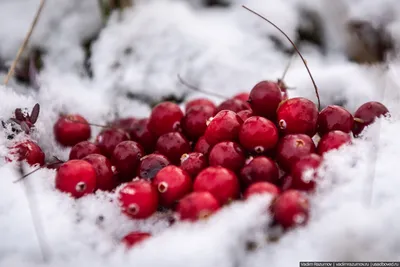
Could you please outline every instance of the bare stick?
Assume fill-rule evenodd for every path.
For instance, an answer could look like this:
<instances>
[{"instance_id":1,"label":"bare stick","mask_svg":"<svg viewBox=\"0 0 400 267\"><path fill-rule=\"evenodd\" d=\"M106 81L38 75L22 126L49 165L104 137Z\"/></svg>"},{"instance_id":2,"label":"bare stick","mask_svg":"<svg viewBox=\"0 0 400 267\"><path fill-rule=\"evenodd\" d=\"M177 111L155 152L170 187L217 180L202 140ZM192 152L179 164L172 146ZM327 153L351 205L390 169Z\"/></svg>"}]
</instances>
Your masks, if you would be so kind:
<instances>
[{"instance_id":1,"label":"bare stick","mask_svg":"<svg viewBox=\"0 0 400 267\"><path fill-rule=\"evenodd\" d=\"M8 85L9 80L13 74L17 64L23 52L26 47L35 27L37 23L44 6L45 0L41 0L39 7L33 21L27 34L22 44L17 53L16 57L13 62L6 77L4 81L4 85Z\"/></svg>"},{"instance_id":2,"label":"bare stick","mask_svg":"<svg viewBox=\"0 0 400 267\"><path fill-rule=\"evenodd\" d=\"M71 119L69 118L65 118L69 121L75 123L88 125L98 127L107 129L112 128L119 128L117 127L108 126L97 124L84 122L76 120Z\"/></svg>"},{"instance_id":3,"label":"bare stick","mask_svg":"<svg viewBox=\"0 0 400 267\"><path fill-rule=\"evenodd\" d=\"M64 161L63 161L58 158L54 156L52 157L56 160L53 162L49 162L51 163L46 164L43 166L41 166L30 172L21 176L21 177L13 182L14 183L16 183L24 179L34 173L46 167L52 166L59 163L64 163Z\"/></svg>"},{"instance_id":4,"label":"bare stick","mask_svg":"<svg viewBox=\"0 0 400 267\"><path fill-rule=\"evenodd\" d=\"M313 85L315 89L315 93L318 101L318 110L320 110L320 99L318 91L318 89L311 73L307 65L307 63L300 52L297 47L287 34L276 25L272 22L260 14L254 11L243 5L242 6L242 7L261 18L269 23L282 33L289 41L292 45L301 58L305 66L312 81Z\"/></svg>"},{"instance_id":5,"label":"bare stick","mask_svg":"<svg viewBox=\"0 0 400 267\"><path fill-rule=\"evenodd\" d=\"M225 99L229 99L227 97L216 93L203 90L192 85L187 82L178 74L177 76L180 83L184 85L190 89L194 91L195 91L207 94L212 95L216 97L217 97L227 100Z\"/></svg>"}]
</instances>

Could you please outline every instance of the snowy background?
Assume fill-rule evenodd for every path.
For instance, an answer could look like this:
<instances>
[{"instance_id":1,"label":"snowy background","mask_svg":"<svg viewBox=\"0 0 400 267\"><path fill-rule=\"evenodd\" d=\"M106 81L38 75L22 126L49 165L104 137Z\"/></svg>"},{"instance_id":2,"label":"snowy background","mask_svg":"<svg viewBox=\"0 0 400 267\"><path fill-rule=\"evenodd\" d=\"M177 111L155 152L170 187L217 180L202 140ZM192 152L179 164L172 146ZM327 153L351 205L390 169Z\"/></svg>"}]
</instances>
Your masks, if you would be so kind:
<instances>
[{"instance_id":1,"label":"snowy background","mask_svg":"<svg viewBox=\"0 0 400 267\"><path fill-rule=\"evenodd\" d=\"M104 26L98 0L47 0L45 8L23 57L28 58L35 51L45 51L42 55L43 66L38 77L40 90L13 78L7 87L0 86L0 120L8 119L16 107L31 107L38 102L42 106L34 137L50 159L53 155L67 160L69 151L58 146L53 137L52 126L60 112L80 113L90 122L102 124L118 116L148 117L153 104L163 99L172 98L185 101L202 95L190 91L177 81L178 73L193 85L228 96L250 90L259 80L280 78L290 59L291 45L276 29L241 7L242 3L268 17L297 42L316 80L323 105L341 103L353 113L362 103L372 100L382 101L392 113L391 119L382 119L367 129L363 139L355 141L353 145L327 154L320 174L323 181L312 199L311 219L308 225L285 234L278 242L268 243L263 236L270 218L263 210L269 198L258 198L232 205L207 221L194 224L179 224L169 228L166 219L157 215L145 221L133 221L120 214L112 194L100 193L75 201L54 189L55 170L42 169L21 183L13 183L19 176L14 163L0 164L0 266L97 266L184 266L225 267L252 266L298 266L299 261L316 260L361 261L400 260L400 176L397 169L400 156L400 140L396 137L399 132L400 62L395 53L389 53L384 63L377 60L377 36L386 35L392 38L393 52L400 44L400 2L396 0L269 0L239 0L225 1L230 7L204 7L202 0L136 0L132 8L113 12ZM0 80L4 77L27 31L39 4L39 0L0 0ZM304 96L316 101L312 84L301 61L296 56L284 81L295 90L289 90L289 96ZM151 231L155 236L128 252L118 240L133 230ZM42 226L43 240L37 240L29 203L35 203L33 210ZM364 22L361 37L355 38L350 29L351 22ZM0 154L4 156L11 141L0 134ZM313 36L317 44L299 39L299 30ZM258 247L250 252L245 250L247 241L257 242ZM43 262L39 242L43 242L49 259ZM361 63L366 56L375 64L361 64L349 60L349 56ZM361 55L361 38L368 46L367 54ZM83 44L90 42L90 54ZM100 129L92 128L93 138ZM211 97L216 103L223 100Z\"/></svg>"}]
</instances>

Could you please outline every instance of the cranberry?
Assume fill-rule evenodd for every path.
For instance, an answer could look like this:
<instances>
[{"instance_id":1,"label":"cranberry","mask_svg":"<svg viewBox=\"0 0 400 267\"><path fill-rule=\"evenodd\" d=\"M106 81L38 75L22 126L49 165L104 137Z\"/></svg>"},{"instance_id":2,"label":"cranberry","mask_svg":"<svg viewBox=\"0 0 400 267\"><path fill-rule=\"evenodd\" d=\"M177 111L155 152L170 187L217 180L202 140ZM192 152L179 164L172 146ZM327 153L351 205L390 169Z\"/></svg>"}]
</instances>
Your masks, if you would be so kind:
<instances>
[{"instance_id":1,"label":"cranberry","mask_svg":"<svg viewBox=\"0 0 400 267\"><path fill-rule=\"evenodd\" d=\"M71 160L62 164L59 168L56 175L55 181L55 185L57 189L63 192L68 193L75 198L79 198L87 194L95 192L96 187L96 172L94 168L91 164L86 161L82 160Z\"/></svg>"},{"instance_id":2,"label":"cranberry","mask_svg":"<svg viewBox=\"0 0 400 267\"><path fill-rule=\"evenodd\" d=\"M204 136L201 136L196 143L194 150L196 152L202 153L204 156L208 157L209 152L211 148L209 144L207 142Z\"/></svg>"},{"instance_id":3,"label":"cranberry","mask_svg":"<svg viewBox=\"0 0 400 267\"><path fill-rule=\"evenodd\" d=\"M238 144L234 142L222 142L215 145L211 150L209 157L209 166L221 166L231 170L237 172L241 169L244 164L246 159L244 151L242 147Z\"/></svg>"},{"instance_id":4,"label":"cranberry","mask_svg":"<svg viewBox=\"0 0 400 267\"><path fill-rule=\"evenodd\" d=\"M280 102L282 101L282 93L280 88L275 82L269 81L262 81L255 85L251 91L248 102L249 102L254 114L273 120L276 118L276 111Z\"/></svg>"},{"instance_id":5,"label":"cranberry","mask_svg":"<svg viewBox=\"0 0 400 267\"><path fill-rule=\"evenodd\" d=\"M75 114L69 115L60 117L55 124L53 128L56 140L63 146L73 146L82 141L88 140L91 136L91 130L89 125L87 121L82 116Z\"/></svg>"},{"instance_id":6,"label":"cranberry","mask_svg":"<svg viewBox=\"0 0 400 267\"><path fill-rule=\"evenodd\" d=\"M237 115L244 121L253 116L254 115L252 110L243 110L237 113Z\"/></svg>"},{"instance_id":7,"label":"cranberry","mask_svg":"<svg viewBox=\"0 0 400 267\"><path fill-rule=\"evenodd\" d=\"M187 173L177 166L169 165L158 172L153 181L153 185L158 189L159 194L160 204L168 208L172 207L177 201L187 194L192 190L192 181L190 177Z\"/></svg>"},{"instance_id":8,"label":"cranberry","mask_svg":"<svg viewBox=\"0 0 400 267\"><path fill-rule=\"evenodd\" d=\"M322 155L326 152L330 151L331 150L340 148L343 145L352 143L351 142L351 136L347 133L340 131L331 131L324 135L320 140L317 148L318 154Z\"/></svg>"},{"instance_id":9,"label":"cranberry","mask_svg":"<svg viewBox=\"0 0 400 267\"><path fill-rule=\"evenodd\" d=\"M90 154L82 159L90 163L93 167L96 173L96 188L105 191L110 191L113 189L117 186L117 181L116 177L114 173L114 168L116 168L112 166L110 161L104 156L99 154Z\"/></svg>"},{"instance_id":10,"label":"cranberry","mask_svg":"<svg viewBox=\"0 0 400 267\"><path fill-rule=\"evenodd\" d=\"M308 221L309 215L309 201L306 195L302 192L295 190L289 190L284 192L279 196L277 198L273 205L273 209L274 217L275 221L285 228L289 228L298 225L304 225Z\"/></svg>"},{"instance_id":11,"label":"cranberry","mask_svg":"<svg viewBox=\"0 0 400 267\"><path fill-rule=\"evenodd\" d=\"M248 187L244 193L244 198L247 199L254 195L263 194L270 194L274 197L278 196L280 193L280 192L279 188L275 185L271 183L267 182L256 182L258 183L254 183Z\"/></svg>"},{"instance_id":12,"label":"cranberry","mask_svg":"<svg viewBox=\"0 0 400 267\"><path fill-rule=\"evenodd\" d=\"M335 105L331 105L326 107L319 113L317 123L318 132L320 136L322 136L327 133L331 131L338 130L348 133L352 130L353 126L353 122L354 120L352 114L342 107Z\"/></svg>"},{"instance_id":13,"label":"cranberry","mask_svg":"<svg viewBox=\"0 0 400 267\"><path fill-rule=\"evenodd\" d=\"M187 102L185 106L185 110L186 112L191 108L197 106L206 106L211 108L214 110L213 113L214 114L216 107L216 105L210 100L206 98L197 98L199 99L194 99Z\"/></svg>"},{"instance_id":14,"label":"cranberry","mask_svg":"<svg viewBox=\"0 0 400 267\"><path fill-rule=\"evenodd\" d=\"M183 113L178 105L174 103L170 102L162 102L155 106L153 109L149 119L148 126L149 130L158 137L164 134L178 130L180 122L183 116Z\"/></svg>"},{"instance_id":15,"label":"cranberry","mask_svg":"<svg viewBox=\"0 0 400 267\"><path fill-rule=\"evenodd\" d=\"M118 197L122 212L131 217L137 219L145 219L149 217L156 212L158 205L158 196L157 191L151 183L147 181L143 180L135 180L124 185L119 192Z\"/></svg>"},{"instance_id":16,"label":"cranberry","mask_svg":"<svg viewBox=\"0 0 400 267\"><path fill-rule=\"evenodd\" d=\"M137 142L131 141L123 141L116 146L112 154L112 158L111 159L117 170L120 176L124 178L131 178L135 177L138 166L139 166L140 160L144 155L143 149Z\"/></svg>"},{"instance_id":17,"label":"cranberry","mask_svg":"<svg viewBox=\"0 0 400 267\"><path fill-rule=\"evenodd\" d=\"M176 208L176 210L181 220L196 221L200 219L206 218L214 213L220 209L220 206L217 199L209 192L192 192L180 200Z\"/></svg>"},{"instance_id":18,"label":"cranberry","mask_svg":"<svg viewBox=\"0 0 400 267\"><path fill-rule=\"evenodd\" d=\"M279 141L277 148L276 160L281 168L286 171L290 171L293 164L302 157L310 154L315 153L316 149L315 145L312 139L308 135L302 134L291 134L283 137Z\"/></svg>"},{"instance_id":19,"label":"cranberry","mask_svg":"<svg viewBox=\"0 0 400 267\"><path fill-rule=\"evenodd\" d=\"M288 88L286 84L280 79L279 78L276 84L280 87L282 94L282 100L287 100L288 98Z\"/></svg>"},{"instance_id":20,"label":"cranberry","mask_svg":"<svg viewBox=\"0 0 400 267\"><path fill-rule=\"evenodd\" d=\"M14 160L21 161L27 160L26 161L27 163L32 166L37 164L41 166L43 166L45 162L45 155L42 150L36 143L31 140L26 140L17 143L13 145L10 149L9 154L10 155L6 157L6 160L10 162Z\"/></svg>"},{"instance_id":21,"label":"cranberry","mask_svg":"<svg viewBox=\"0 0 400 267\"><path fill-rule=\"evenodd\" d=\"M206 123L209 118L213 116L214 109L208 106L195 106L190 109L186 113L181 122L181 126L186 136L192 140L196 140L203 135L207 127Z\"/></svg>"},{"instance_id":22,"label":"cranberry","mask_svg":"<svg viewBox=\"0 0 400 267\"><path fill-rule=\"evenodd\" d=\"M239 139L242 146L246 149L252 152L261 153L268 150L273 149L276 145L279 138L279 134L277 129L275 125L270 121L262 117L257 116L253 116L248 119L243 123L239 133Z\"/></svg>"},{"instance_id":23,"label":"cranberry","mask_svg":"<svg viewBox=\"0 0 400 267\"><path fill-rule=\"evenodd\" d=\"M291 175L289 174L285 174L285 175L281 177L278 181L278 185L279 185L282 191L286 191L290 189L292 189L292 183L293 179Z\"/></svg>"},{"instance_id":24,"label":"cranberry","mask_svg":"<svg viewBox=\"0 0 400 267\"><path fill-rule=\"evenodd\" d=\"M129 132L132 127L137 123L138 119L134 117L128 117L126 118L121 118L116 120L111 123L111 126L116 128L120 128L128 132Z\"/></svg>"},{"instance_id":25,"label":"cranberry","mask_svg":"<svg viewBox=\"0 0 400 267\"><path fill-rule=\"evenodd\" d=\"M83 141L72 147L72 148L69 155L69 159L81 159L91 154L100 154L101 152L99 148L93 143L89 141Z\"/></svg>"},{"instance_id":26,"label":"cranberry","mask_svg":"<svg viewBox=\"0 0 400 267\"><path fill-rule=\"evenodd\" d=\"M220 166L215 167L209 167L200 172L195 179L193 187L195 192L205 191L210 193L218 200L221 205L226 204L235 199L239 196L239 183L238 179L234 173L230 170Z\"/></svg>"},{"instance_id":27,"label":"cranberry","mask_svg":"<svg viewBox=\"0 0 400 267\"><path fill-rule=\"evenodd\" d=\"M180 163L180 159L183 154L191 152L191 148L189 143L181 133L177 132L170 132L159 137L158 142L157 140L156 148L158 152L164 155L174 164L178 164Z\"/></svg>"},{"instance_id":28,"label":"cranberry","mask_svg":"<svg viewBox=\"0 0 400 267\"><path fill-rule=\"evenodd\" d=\"M245 92L241 92L243 93L239 93L234 96L233 99L237 99L242 101L247 102L249 98L250 94L251 93Z\"/></svg>"},{"instance_id":29,"label":"cranberry","mask_svg":"<svg viewBox=\"0 0 400 267\"><path fill-rule=\"evenodd\" d=\"M388 110L382 103L378 102L371 101L364 104L360 106L357 110L354 115L354 119L353 134L356 136L360 134L366 126L367 126L373 123L377 117L386 116L389 112Z\"/></svg>"},{"instance_id":30,"label":"cranberry","mask_svg":"<svg viewBox=\"0 0 400 267\"><path fill-rule=\"evenodd\" d=\"M102 154L107 157L111 157L112 154L116 146L121 142L129 140L129 136L128 133L122 130L118 129L106 129L99 133L96 138L95 143L99 148Z\"/></svg>"},{"instance_id":31,"label":"cranberry","mask_svg":"<svg viewBox=\"0 0 400 267\"><path fill-rule=\"evenodd\" d=\"M144 232L131 232L122 239L122 241L128 248L132 248L134 246L139 244L152 236L150 233Z\"/></svg>"},{"instance_id":32,"label":"cranberry","mask_svg":"<svg viewBox=\"0 0 400 267\"><path fill-rule=\"evenodd\" d=\"M150 154L141 158L137 173L138 177L143 178L148 180L152 180L156 175L159 171L170 164L169 160L163 155L159 154Z\"/></svg>"},{"instance_id":33,"label":"cranberry","mask_svg":"<svg viewBox=\"0 0 400 267\"><path fill-rule=\"evenodd\" d=\"M187 154L183 154L181 158L181 162L180 167L186 172L191 176L189 177L195 178L200 171L204 169L208 166L207 163L206 157L201 153L195 152L194 152Z\"/></svg>"},{"instance_id":34,"label":"cranberry","mask_svg":"<svg viewBox=\"0 0 400 267\"><path fill-rule=\"evenodd\" d=\"M230 99L223 101L216 109L214 115L223 110L228 110L232 111L236 113L240 111L245 110L251 109L248 103L244 101L236 99Z\"/></svg>"},{"instance_id":35,"label":"cranberry","mask_svg":"<svg viewBox=\"0 0 400 267\"><path fill-rule=\"evenodd\" d=\"M132 125L129 131L130 136L132 140L137 142L142 145L142 146L147 153L150 153L154 151L155 146L157 139L153 133L148 129L148 122L149 120L145 118L146 119L142 119L138 120L134 123Z\"/></svg>"},{"instance_id":36,"label":"cranberry","mask_svg":"<svg viewBox=\"0 0 400 267\"><path fill-rule=\"evenodd\" d=\"M300 133L309 135L311 137L315 135L316 131L318 115L318 110L315 104L311 101L305 98L299 97L296 98L288 99L280 105L277 111L277 120L280 128L284 134L298 134Z\"/></svg>"},{"instance_id":37,"label":"cranberry","mask_svg":"<svg viewBox=\"0 0 400 267\"><path fill-rule=\"evenodd\" d=\"M240 176L241 180L245 187L246 187L256 182L264 182L277 183L279 176L279 169L274 161L264 156L260 156L252 159L242 168L240 172Z\"/></svg>"},{"instance_id":38,"label":"cranberry","mask_svg":"<svg viewBox=\"0 0 400 267\"><path fill-rule=\"evenodd\" d=\"M205 132L205 138L208 144L213 146L220 142L227 141L234 141L238 139L239 130L243 122L239 116L235 112L227 110L222 110L211 120Z\"/></svg>"},{"instance_id":39,"label":"cranberry","mask_svg":"<svg viewBox=\"0 0 400 267\"><path fill-rule=\"evenodd\" d=\"M292 188L305 191L313 191L316 185L317 174L317 170L322 162L322 158L316 154L310 154L303 157L296 162L293 166L291 174L292 178Z\"/></svg>"}]
</instances>

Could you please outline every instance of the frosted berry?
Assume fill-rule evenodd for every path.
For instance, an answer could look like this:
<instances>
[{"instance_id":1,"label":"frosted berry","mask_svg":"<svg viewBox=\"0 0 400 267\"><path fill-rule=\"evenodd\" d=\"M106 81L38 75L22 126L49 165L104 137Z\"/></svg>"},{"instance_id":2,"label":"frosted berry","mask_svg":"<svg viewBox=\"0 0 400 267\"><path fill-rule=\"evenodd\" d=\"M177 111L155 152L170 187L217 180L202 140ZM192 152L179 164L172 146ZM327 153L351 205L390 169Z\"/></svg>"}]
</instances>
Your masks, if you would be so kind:
<instances>
[{"instance_id":1,"label":"frosted berry","mask_svg":"<svg viewBox=\"0 0 400 267\"><path fill-rule=\"evenodd\" d=\"M224 110L228 110L232 111L236 113L240 111L245 110L251 109L248 103L244 101L237 99L229 99L224 101L219 105L217 107L214 114L216 114L221 111Z\"/></svg>"},{"instance_id":2,"label":"frosted berry","mask_svg":"<svg viewBox=\"0 0 400 267\"><path fill-rule=\"evenodd\" d=\"M277 183L279 176L279 171L278 167L274 161L264 156L260 156L252 159L241 169L240 173L240 177L242 184L246 187L254 183L259 182L264 182Z\"/></svg>"},{"instance_id":3,"label":"frosted berry","mask_svg":"<svg viewBox=\"0 0 400 267\"><path fill-rule=\"evenodd\" d=\"M208 157L211 147L210 146L207 142L204 136L201 136L196 143L194 148L194 152L202 153L205 157Z\"/></svg>"},{"instance_id":4,"label":"frosted berry","mask_svg":"<svg viewBox=\"0 0 400 267\"><path fill-rule=\"evenodd\" d=\"M74 145L70 151L69 158L70 160L75 159L81 159L91 154L100 154L101 152L99 148L93 143L89 141L82 141L75 145Z\"/></svg>"},{"instance_id":5,"label":"frosted berry","mask_svg":"<svg viewBox=\"0 0 400 267\"><path fill-rule=\"evenodd\" d=\"M382 103L374 101L372 101L364 104L360 106L357 110L354 115L354 121L353 132L355 136L359 135L363 130L365 127L373 123L377 117L386 116L389 112L388 110Z\"/></svg>"},{"instance_id":6,"label":"frosted berry","mask_svg":"<svg viewBox=\"0 0 400 267\"><path fill-rule=\"evenodd\" d=\"M152 236L150 233L144 232L131 232L122 239L122 242L128 247L126 248L131 248L141 243Z\"/></svg>"},{"instance_id":7,"label":"frosted berry","mask_svg":"<svg viewBox=\"0 0 400 267\"><path fill-rule=\"evenodd\" d=\"M275 185L271 183L267 182L256 182L258 183L254 183L247 188L244 193L244 198L247 199L251 197L252 196L262 194L269 194L273 196L274 197L278 196L280 193L280 189Z\"/></svg>"},{"instance_id":8,"label":"frosted berry","mask_svg":"<svg viewBox=\"0 0 400 267\"><path fill-rule=\"evenodd\" d=\"M231 170L234 172L238 172L242 167L245 163L246 157L245 153L242 147L238 144L234 142L222 142L215 145L211 150L209 156L209 166L221 166Z\"/></svg>"},{"instance_id":9,"label":"frosted berry","mask_svg":"<svg viewBox=\"0 0 400 267\"><path fill-rule=\"evenodd\" d=\"M34 142L30 140L26 140L17 143L12 146L9 151L9 155L5 159L10 162L14 160L21 161L27 160L26 161L30 166L36 165L43 166L45 162L45 155L40 147Z\"/></svg>"},{"instance_id":10,"label":"frosted berry","mask_svg":"<svg viewBox=\"0 0 400 267\"><path fill-rule=\"evenodd\" d=\"M149 130L157 137L167 133L175 131L179 129L180 122L183 116L183 113L178 105L174 103L168 101L157 104L153 109L149 119L148 126Z\"/></svg>"},{"instance_id":11,"label":"frosted berry","mask_svg":"<svg viewBox=\"0 0 400 267\"><path fill-rule=\"evenodd\" d=\"M296 162L293 166L291 174L292 178L292 188L299 190L306 191L312 191L315 189L317 176L317 171L321 164L322 160L321 156L314 154L310 154L303 157Z\"/></svg>"},{"instance_id":12,"label":"frosted berry","mask_svg":"<svg viewBox=\"0 0 400 267\"><path fill-rule=\"evenodd\" d=\"M73 115L68 115L60 117L55 124L53 128L55 137L58 143L64 146L73 146L82 141L88 140L91 136L91 129L86 119L81 116L76 114L71 114Z\"/></svg>"},{"instance_id":13,"label":"frosted berry","mask_svg":"<svg viewBox=\"0 0 400 267\"><path fill-rule=\"evenodd\" d=\"M242 120L235 112L227 110L222 110L211 120L206 130L204 135L207 142L211 146L213 146L220 142L227 141L234 141L238 139L239 130L243 122Z\"/></svg>"},{"instance_id":14,"label":"frosted berry","mask_svg":"<svg viewBox=\"0 0 400 267\"><path fill-rule=\"evenodd\" d=\"M155 135L148 129L148 120L149 119L146 118L135 121L131 126L129 133L131 140L138 142L148 154L154 151L155 146L157 139Z\"/></svg>"},{"instance_id":15,"label":"frosted berry","mask_svg":"<svg viewBox=\"0 0 400 267\"><path fill-rule=\"evenodd\" d=\"M91 154L87 156L82 159L90 163L94 169L96 173L96 188L105 191L110 191L116 187L118 182L115 175L114 170L115 167L112 166L110 161L104 156L99 154Z\"/></svg>"},{"instance_id":16,"label":"frosted berry","mask_svg":"<svg viewBox=\"0 0 400 267\"><path fill-rule=\"evenodd\" d=\"M96 138L95 143L99 148L102 154L107 157L111 157L112 154L116 146L121 142L129 140L129 136L128 133L122 130L118 129L107 129L102 131L98 134Z\"/></svg>"},{"instance_id":17,"label":"frosted berry","mask_svg":"<svg viewBox=\"0 0 400 267\"><path fill-rule=\"evenodd\" d=\"M350 112L348 112L345 108L335 105L331 105L326 107L319 113L317 122L319 135L322 136L327 133L331 131L338 130L348 133L352 131L354 119Z\"/></svg>"},{"instance_id":18,"label":"frosted berry","mask_svg":"<svg viewBox=\"0 0 400 267\"><path fill-rule=\"evenodd\" d=\"M169 160L163 155L154 153L155 154L150 154L145 156L140 159L140 163L138 168L137 175L139 177L148 180L152 180L156 175L159 171L170 164Z\"/></svg>"},{"instance_id":19,"label":"frosted berry","mask_svg":"<svg viewBox=\"0 0 400 267\"><path fill-rule=\"evenodd\" d=\"M210 100L206 98L196 98L198 99L194 99L187 102L185 106L185 110L186 112L191 108L197 106L206 106L211 108L214 110L213 113L214 114L216 107L216 105Z\"/></svg>"},{"instance_id":20,"label":"frosted berry","mask_svg":"<svg viewBox=\"0 0 400 267\"><path fill-rule=\"evenodd\" d=\"M188 141L181 133L177 132L170 132L159 137L156 146L156 150L160 153L167 157L173 164L180 164L180 159L183 154L191 152L191 148Z\"/></svg>"},{"instance_id":21,"label":"frosted berry","mask_svg":"<svg viewBox=\"0 0 400 267\"><path fill-rule=\"evenodd\" d=\"M63 192L68 193L75 198L79 198L87 194L95 192L96 187L96 172L93 166L89 162L82 160L71 160L62 164L59 168L56 175L55 181L55 185L57 189Z\"/></svg>"},{"instance_id":22,"label":"frosted berry","mask_svg":"<svg viewBox=\"0 0 400 267\"><path fill-rule=\"evenodd\" d=\"M275 82L269 81L262 81L255 85L251 91L248 101L254 113L254 114L273 120L276 118L276 111L280 102L282 101L282 93L280 88Z\"/></svg>"},{"instance_id":23,"label":"frosted berry","mask_svg":"<svg viewBox=\"0 0 400 267\"><path fill-rule=\"evenodd\" d=\"M273 205L273 213L275 221L285 228L290 228L299 225L303 225L307 223L309 216L309 201L307 195L302 192L295 190L289 190L284 192L279 196L277 198Z\"/></svg>"},{"instance_id":24,"label":"frosted berry","mask_svg":"<svg viewBox=\"0 0 400 267\"><path fill-rule=\"evenodd\" d=\"M203 135L207 127L206 123L208 119L214 115L214 109L208 106L195 106L188 110L184 117L182 118L181 125L183 131L185 135L192 140L196 140Z\"/></svg>"},{"instance_id":25,"label":"frosted berry","mask_svg":"<svg viewBox=\"0 0 400 267\"><path fill-rule=\"evenodd\" d=\"M208 166L206 158L202 153L194 152L186 154L182 154L180 168L190 175L190 177L194 179L200 171L204 169Z\"/></svg>"},{"instance_id":26,"label":"frosted berry","mask_svg":"<svg viewBox=\"0 0 400 267\"><path fill-rule=\"evenodd\" d=\"M322 155L327 152L331 150L337 149L344 145L352 143L351 142L351 138L350 134L342 132L343 131L331 131L324 135L320 140L318 144L317 150L319 155Z\"/></svg>"},{"instance_id":27,"label":"frosted berry","mask_svg":"<svg viewBox=\"0 0 400 267\"><path fill-rule=\"evenodd\" d=\"M115 148L112 154L111 160L117 171L120 176L127 179L131 179L135 177L140 161L140 159L144 156L144 152L142 147L136 142L132 141L123 141L118 144Z\"/></svg>"},{"instance_id":28,"label":"frosted berry","mask_svg":"<svg viewBox=\"0 0 400 267\"><path fill-rule=\"evenodd\" d=\"M215 197L211 193L207 192L192 192L180 200L176 208L176 212L181 220L194 221L201 219L206 218L213 214L220 209L220 205Z\"/></svg>"}]
</instances>

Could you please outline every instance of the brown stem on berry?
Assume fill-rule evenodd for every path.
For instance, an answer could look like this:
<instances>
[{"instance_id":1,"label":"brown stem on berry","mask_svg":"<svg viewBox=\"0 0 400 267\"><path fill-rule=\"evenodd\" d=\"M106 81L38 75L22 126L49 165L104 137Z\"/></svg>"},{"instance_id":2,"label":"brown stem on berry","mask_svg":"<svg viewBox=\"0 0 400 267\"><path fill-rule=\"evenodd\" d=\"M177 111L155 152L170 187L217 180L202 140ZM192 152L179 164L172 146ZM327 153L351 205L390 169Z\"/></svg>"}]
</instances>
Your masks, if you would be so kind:
<instances>
[{"instance_id":1,"label":"brown stem on berry","mask_svg":"<svg viewBox=\"0 0 400 267\"><path fill-rule=\"evenodd\" d=\"M195 91L210 95L224 99L229 99L225 96L221 95L217 93L211 92L204 90L201 89L197 87L192 85L184 80L180 75L181 74L177 74L178 79L180 83L192 90Z\"/></svg>"},{"instance_id":2,"label":"brown stem on berry","mask_svg":"<svg viewBox=\"0 0 400 267\"><path fill-rule=\"evenodd\" d=\"M13 183L16 183L24 179L34 173L41 169L46 167L50 167L57 164L64 163L64 161L63 161L58 158L54 156L52 157L56 160L55 161L48 163L43 166L41 166L30 172L21 176L19 179L14 181Z\"/></svg>"},{"instance_id":3,"label":"brown stem on berry","mask_svg":"<svg viewBox=\"0 0 400 267\"><path fill-rule=\"evenodd\" d=\"M297 47L287 34L276 25L265 17L255 11L254 11L243 5L242 6L242 7L266 21L274 27L284 35L292 45L301 58L305 66L312 81L313 85L315 89L315 93L318 101L318 110L320 110L320 99L318 89L311 73L307 65L307 63L300 52Z\"/></svg>"},{"instance_id":4,"label":"brown stem on berry","mask_svg":"<svg viewBox=\"0 0 400 267\"><path fill-rule=\"evenodd\" d=\"M25 49L37 23L44 6L45 2L45 0L41 0L39 7L33 21L27 34L22 44L17 53L16 57L13 62L6 77L4 81L4 85L8 85L9 80L13 74L20 57Z\"/></svg>"},{"instance_id":5,"label":"brown stem on berry","mask_svg":"<svg viewBox=\"0 0 400 267\"><path fill-rule=\"evenodd\" d=\"M365 123L365 121L359 118L354 118L353 120L356 122L363 124Z\"/></svg>"}]
</instances>

